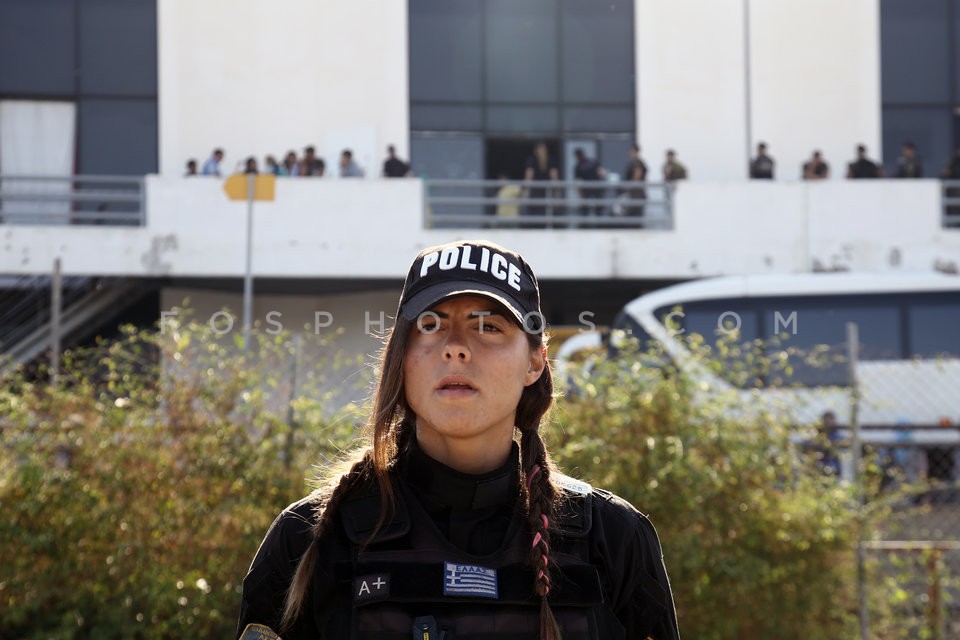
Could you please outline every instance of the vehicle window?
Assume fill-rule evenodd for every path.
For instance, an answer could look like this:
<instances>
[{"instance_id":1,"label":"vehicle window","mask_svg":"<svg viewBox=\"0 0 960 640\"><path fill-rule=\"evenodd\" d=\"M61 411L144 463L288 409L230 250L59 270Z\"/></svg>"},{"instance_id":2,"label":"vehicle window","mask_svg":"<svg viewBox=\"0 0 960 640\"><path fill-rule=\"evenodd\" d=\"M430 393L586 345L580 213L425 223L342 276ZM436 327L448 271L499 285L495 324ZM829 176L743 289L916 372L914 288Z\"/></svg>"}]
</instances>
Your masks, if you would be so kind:
<instances>
[{"instance_id":1,"label":"vehicle window","mask_svg":"<svg viewBox=\"0 0 960 640\"><path fill-rule=\"evenodd\" d=\"M864 360L900 359L902 353L900 315L898 307L874 305L854 306L819 301L815 302L785 303L781 306L769 306L764 310L765 335L768 339L768 355L775 358L780 351L787 350L789 355L788 361L793 371L781 383L812 386L823 385L843 385L848 383L848 368L846 326L849 321L857 324L859 335L859 359ZM795 322L785 322L795 312Z\"/></svg>"},{"instance_id":2,"label":"vehicle window","mask_svg":"<svg viewBox=\"0 0 960 640\"><path fill-rule=\"evenodd\" d=\"M924 358L960 357L960 303L948 303L946 304L913 304L908 310L908 331L909 356Z\"/></svg>"},{"instance_id":3,"label":"vehicle window","mask_svg":"<svg viewBox=\"0 0 960 640\"><path fill-rule=\"evenodd\" d=\"M638 321L629 314L621 310L615 318L612 324L613 331L621 331L625 337L628 337L635 341L633 348L640 353L646 352L651 346L653 342L652 338L643 328Z\"/></svg>"},{"instance_id":4,"label":"vehicle window","mask_svg":"<svg viewBox=\"0 0 960 640\"><path fill-rule=\"evenodd\" d=\"M727 382L741 388L755 387L761 380L762 371L756 358L756 340L759 330L759 323L756 311L739 300L714 300L706 302L697 302L675 307L658 309L656 313L661 322L668 323L672 320L678 324L678 330L684 332L675 336L689 347L693 347L702 336L704 346L710 351L706 356L713 364L714 371ZM676 315L669 315L676 310Z\"/></svg>"}]
</instances>

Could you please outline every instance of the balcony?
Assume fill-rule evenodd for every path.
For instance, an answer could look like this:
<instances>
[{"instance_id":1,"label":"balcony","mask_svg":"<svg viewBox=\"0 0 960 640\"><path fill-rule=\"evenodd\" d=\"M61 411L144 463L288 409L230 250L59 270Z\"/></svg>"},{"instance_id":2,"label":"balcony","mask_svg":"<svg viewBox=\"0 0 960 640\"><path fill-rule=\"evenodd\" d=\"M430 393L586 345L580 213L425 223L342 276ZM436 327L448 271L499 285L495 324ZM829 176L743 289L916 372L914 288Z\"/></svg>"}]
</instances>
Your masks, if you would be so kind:
<instances>
[{"instance_id":1,"label":"balcony","mask_svg":"<svg viewBox=\"0 0 960 640\"><path fill-rule=\"evenodd\" d=\"M536 267L541 279L684 279L723 274L807 272L817 270L937 270L957 272L960 265L960 228L951 228L959 216L946 216L947 207L960 205L947 189L960 187L937 181L713 182L680 182L671 187L648 185L643 227L627 218L592 219L580 215L575 183L560 183L549 228L529 228L523 215L511 220L488 214L496 205L491 184L428 183L417 179L383 180L278 179L274 202L255 202L252 208L252 271L256 277L345 279L362 278L401 278L412 255L422 247L456 238L482 236L522 251ZM0 275L48 274L59 256L64 275L241 278L245 272L247 203L227 200L220 179L145 177L142 211L135 205L126 226L117 226L88 213L81 220L46 221L22 217L0 224ZM609 186L601 206L613 208L618 194ZM3 198L3 207L23 204Z\"/></svg>"}]
</instances>

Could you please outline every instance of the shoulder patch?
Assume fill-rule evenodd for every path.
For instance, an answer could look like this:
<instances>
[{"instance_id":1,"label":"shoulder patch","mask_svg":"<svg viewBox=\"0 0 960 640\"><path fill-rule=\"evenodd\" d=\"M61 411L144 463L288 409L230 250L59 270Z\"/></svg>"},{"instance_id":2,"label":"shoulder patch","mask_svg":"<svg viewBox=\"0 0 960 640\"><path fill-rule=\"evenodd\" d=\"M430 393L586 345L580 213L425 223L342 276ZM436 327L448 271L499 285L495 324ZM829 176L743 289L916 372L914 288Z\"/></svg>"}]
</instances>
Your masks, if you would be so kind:
<instances>
[{"instance_id":1,"label":"shoulder patch","mask_svg":"<svg viewBox=\"0 0 960 640\"><path fill-rule=\"evenodd\" d=\"M551 479L556 485L569 492L581 495L588 495L593 490L590 484L562 474L555 473L551 475Z\"/></svg>"},{"instance_id":2,"label":"shoulder patch","mask_svg":"<svg viewBox=\"0 0 960 640\"><path fill-rule=\"evenodd\" d=\"M270 628L261 624L252 623L247 625L240 637L239 640L282 640L279 635Z\"/></svg>"}]
</instances>

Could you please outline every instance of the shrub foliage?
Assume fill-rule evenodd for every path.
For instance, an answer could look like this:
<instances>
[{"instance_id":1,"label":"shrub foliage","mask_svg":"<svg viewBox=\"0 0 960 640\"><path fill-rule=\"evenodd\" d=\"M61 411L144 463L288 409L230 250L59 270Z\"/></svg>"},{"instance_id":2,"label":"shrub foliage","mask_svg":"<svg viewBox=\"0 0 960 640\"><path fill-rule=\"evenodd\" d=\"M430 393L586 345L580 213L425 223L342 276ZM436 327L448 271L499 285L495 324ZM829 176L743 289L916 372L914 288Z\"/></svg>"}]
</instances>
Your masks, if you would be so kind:
<instances>
[{"instance_id":1,"label":"shrub foliage","mask_svg":"<svg viewBox=\"0 0 960 640\"><path fill-rule=\"evenodd\" d=\"M206 327L194 326L156 337L131 331L120 341L69 357L57 389L19 377L7 380L0 395L1 436L0 465L0 638L231 638L236 624L242 579L260 539L281 508L309 491L305 479L314 463L333 457L352 439L354 419L325 412L322 373L342 366L328 340L316 338L311 346L329 354L320 370L302 373L295 398L287 364L295 357L302 338L263 335L252 357L242 358L234 345L218 342Z\"/></svg>"},{"instance_id":2,"label":"shrub foliage","mask_svg":"<svg viewBox=\"0 0 960 640\"><path fill-rule=\"evenodd\" d=\"M359 368L337 356L330 339L258 334L258 345L247 358L202 326L182 325L159 335L128 331L120 340L68 356L57 387L20 375L4 380L0 392L0 629L1 638L229 638L234 632L243 576L265 530L282 507L305 494L316 465L331 461L355 441L359 414L352 407L331 413L346 367ZM798 452L789 427L772 418L732 418L729 402L695 400L691 381L667 366L650 370L639 357L598 364L557 407L547 437L561 468L626 498L652 517L662 539L684 637L701 639L821 638L854 637L856 626L854 544L869 523L848 487ZM320 367L295 366L303 352L326 354Z\"/></svg>"}]
</instances>

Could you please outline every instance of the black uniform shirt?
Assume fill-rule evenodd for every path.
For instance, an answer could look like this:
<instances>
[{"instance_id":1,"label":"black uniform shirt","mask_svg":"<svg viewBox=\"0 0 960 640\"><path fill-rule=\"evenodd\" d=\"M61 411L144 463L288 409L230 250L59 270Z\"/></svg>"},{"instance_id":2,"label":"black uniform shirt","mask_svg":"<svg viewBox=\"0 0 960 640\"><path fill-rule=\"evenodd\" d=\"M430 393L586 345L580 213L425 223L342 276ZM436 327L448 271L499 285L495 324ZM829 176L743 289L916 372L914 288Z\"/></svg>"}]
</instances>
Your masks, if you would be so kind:
<instances>
[{"instance_id":1,"label":"black uniform shirt","mask_svg":"<svg viewBox=\"0 0 960 640\"><path fill-rule=\"evenodd\" d=\"M607 603L626 630L626 638L639 637L638 627L647 628L651 600L659 603L651 637L655 640L675 640L679 639L673 601L657 535L649 520L626 502L607 491L592 490L589 544L590 561L598 568ZM406 499L416 499L450 541L468 553L478 555L497 550L503 541L513 518L520 517L517 507L519 454L516 444L505 466L482 475L463 474L430 458L414 443L401 456L396 469ZM298 562L310 543L310 523L314 517L314 505L306 498L287 507L274 522L259 549L244 580L238 635L251 623L259 623L279 631L284 598ZM350 561L352 551L340 521L323 540L312 586L302 614L292 629L283 635L284 640L350 637L350 603L336 587L335 567Z\"/></svg>"},{"instance_id":2,"label":"black uniform shirt","mask_svg":"<svg viewBox=\"0 0 960 640\"><path fill-rule=\"evenodd\" d=\"M517 486L519 451L515 442L511 455L502 467L480 475L462 473L430 458L419 447L414 441L399 461L398 474L407 481L407 486L446 538L458 548L472 555L481 556L491 554L501 547L513 517L515 504L519 493Z\"/></svg>"}]
</instances>

